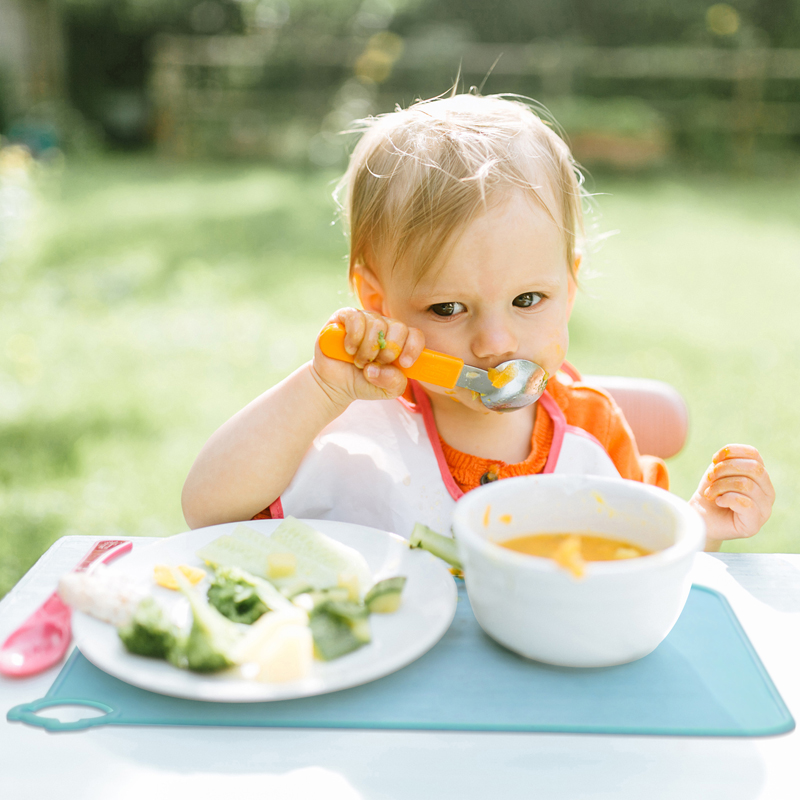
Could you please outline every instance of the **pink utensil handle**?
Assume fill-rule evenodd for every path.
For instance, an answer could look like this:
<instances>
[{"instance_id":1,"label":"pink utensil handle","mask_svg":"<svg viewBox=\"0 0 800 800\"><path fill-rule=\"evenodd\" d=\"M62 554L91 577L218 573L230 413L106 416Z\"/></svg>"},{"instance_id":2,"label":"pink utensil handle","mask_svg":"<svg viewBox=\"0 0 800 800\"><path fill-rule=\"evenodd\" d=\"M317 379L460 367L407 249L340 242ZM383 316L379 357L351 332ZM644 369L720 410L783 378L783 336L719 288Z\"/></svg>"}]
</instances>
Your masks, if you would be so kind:
<instances>
[{"instance_id":1,"label":"pink utensil handle","mask_svg":"<svg viewBox=\"0 0 800 800\"><path fill-rule=\"evenodd\" d=\"M113 539L99 541L95 545L76 567L72 571L79 572L86 571L93 563L107 563L116 558L130 551L133 544L131 540Z\"/></svg>"},{"instance_id":2,"label":"pink utensil handle","mask_svg":"<svg viewBox=\"0 0 800 800\"><path fill-rule=\"evenodd\" d=\"M0 674L12 677L23 677L36 674L60 661L67 649L71 640L71 610L54 591L48 599L7 638L0 650ZM130 551L133 543L129 540L114 539L98 541L72 571L82 572L99 563L106 563ZM36 648L37 628L41 631L48 630L48 638L54 642L53 633L58 630L61 637L52 646L42 643L42 648ZM22 658L16 658L16 654L21 654Z\"/></svg>"}]
</instances>

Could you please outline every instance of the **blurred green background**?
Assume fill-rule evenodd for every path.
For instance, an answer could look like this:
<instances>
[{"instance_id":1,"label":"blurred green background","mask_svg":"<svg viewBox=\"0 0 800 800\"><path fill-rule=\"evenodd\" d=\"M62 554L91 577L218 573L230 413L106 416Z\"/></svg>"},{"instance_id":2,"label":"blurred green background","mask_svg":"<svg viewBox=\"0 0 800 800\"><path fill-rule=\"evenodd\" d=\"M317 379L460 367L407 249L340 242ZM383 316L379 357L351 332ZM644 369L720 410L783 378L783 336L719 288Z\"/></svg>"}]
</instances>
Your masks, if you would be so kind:
<instances>
[{"instance_id":1,"label":"blurred green background","mask_svg":"<svg viewBox=\"0 0 800 800\"><path fill-rule=\"evenodd\" d=\"M800 552L800 540L791 521L798 505L800 332L794 316L800 277L800 0L714 4L590 0L481 3L464 0L339 0L0 0L0 504L0 596L59 536L71 534L167 536L185 530L179 499L184 476L205 439L225 419L310 356L315 334L333 309L352 302L345 280L346 244L330 194L352 143L337 134L356 118L459 86L531 96L550 107L589 173L588 187L596 196L588 220L593 242L573 323L570 359L583 373L633 375L667 380L682 392L690 407L690 438L684 451L669 463L674 491L688 498L717 447L740 440L760 447L779 494L772 518L756 538L725 545L727 551Z\"/></svg>"}]
</instances>

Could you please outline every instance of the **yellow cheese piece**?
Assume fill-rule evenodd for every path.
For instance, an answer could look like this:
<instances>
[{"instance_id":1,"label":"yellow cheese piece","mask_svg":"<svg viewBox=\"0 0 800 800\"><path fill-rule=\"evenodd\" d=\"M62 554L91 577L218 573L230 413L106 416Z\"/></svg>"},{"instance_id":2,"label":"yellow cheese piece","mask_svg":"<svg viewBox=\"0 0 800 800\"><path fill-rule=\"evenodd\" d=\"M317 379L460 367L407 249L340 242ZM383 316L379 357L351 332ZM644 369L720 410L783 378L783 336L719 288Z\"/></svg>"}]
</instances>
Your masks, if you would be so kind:
<instances>
[{"instance_id":1,"label":"yellow cheese piece","mask_svg":"<svg viewBox=\"0 0 800 800\"><path fill-rule=\"evenodd\" d=\"M268 555L267 562L267 574L270 579L278 579L288 577L295 574L297 566L297 559L294 553L288 552L280 552Z\"/></svg>"},{"instance_id":2,"label":"yellow cheese piece","mask_svg":"<svg viewBox=\"0 0 800 800\"><path fill-rule=\"evenodd\" d=\"M173 568L167 565L159 564L154 567L154 579L157 584L167 589L178 590L178 585L172 573ZM201 581L206 576L206 572L202 569L193 567L186 565L180 565L177 569L186 577L190 584L195 585Z\"/></svg>"},{"instance_id":3,"label":"yellow cheese piece","mask_svg":"<svg viewBox=\"0 0 800 800\"><path fill-rule=\"evenodd\" d=\"M340 573L338 577L338 586L347 590L348 592L348 600L352 602L359 602L360 596L358 575L351 573Z\"/></svg>"}]
</instances>

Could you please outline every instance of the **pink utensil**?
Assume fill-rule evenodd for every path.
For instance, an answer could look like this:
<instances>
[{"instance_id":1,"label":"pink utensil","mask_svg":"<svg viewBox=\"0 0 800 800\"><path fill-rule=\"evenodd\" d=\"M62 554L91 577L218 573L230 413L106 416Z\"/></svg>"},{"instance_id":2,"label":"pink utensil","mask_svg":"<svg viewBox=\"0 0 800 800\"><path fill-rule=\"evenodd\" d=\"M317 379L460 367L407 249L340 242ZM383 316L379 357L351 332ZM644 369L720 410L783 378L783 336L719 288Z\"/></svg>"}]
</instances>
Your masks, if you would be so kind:
<instances>
[{"instance_id":1,"label":"pink utensil","mask_svg":"<svg viewBox=\"0 0 800 800\"><path fill-rule=\"evenodd\" d=\"M58 663L64 656L71 642L71 609L63 603L55 591L27 620L8 637L0 649L0 673L10 677L27 677L38 673ZM97 563L106 563L132 550L132 541L115 539L98 541L73 571L82 572Z\"/></svg>"}]
</instances>

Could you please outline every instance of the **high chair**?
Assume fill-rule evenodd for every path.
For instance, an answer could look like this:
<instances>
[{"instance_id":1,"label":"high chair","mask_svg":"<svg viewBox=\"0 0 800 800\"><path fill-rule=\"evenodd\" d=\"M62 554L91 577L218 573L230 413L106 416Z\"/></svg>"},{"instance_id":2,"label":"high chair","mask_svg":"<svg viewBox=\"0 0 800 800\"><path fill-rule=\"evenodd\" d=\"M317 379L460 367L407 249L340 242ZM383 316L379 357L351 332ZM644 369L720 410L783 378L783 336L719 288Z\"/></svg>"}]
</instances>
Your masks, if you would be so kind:
<instances>
[{"instance_id":1,"label":"high chair","mask_svg":"<svg viewBox=\"0 0 800 800\"><path fill-rule=\"evenodd\" d=\"M662 381L640 378L608 376L583 376L583 382L603 389L610 394L621 409L633 433L640 453L667 459L679 453L685 444L688 430L688 410L682 395L672 386Z\"/></svg>"},{"instance_id":2,"label":"high chair","mask_svg":"<svg viewBox=\"0 0 800 800\"><path fill-rule=\"evenodd\" d=\"M605 390L620 407L633 433L640 453L667 459L679 453L685 444L688 430L688 409L682 396L675 388L665 382L649 379L613 376L581 375L569 364L565 362L561 370L574 380Z\"/></svg>"}]
</instances>

